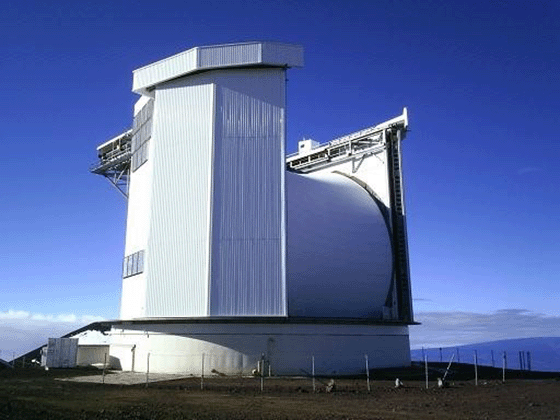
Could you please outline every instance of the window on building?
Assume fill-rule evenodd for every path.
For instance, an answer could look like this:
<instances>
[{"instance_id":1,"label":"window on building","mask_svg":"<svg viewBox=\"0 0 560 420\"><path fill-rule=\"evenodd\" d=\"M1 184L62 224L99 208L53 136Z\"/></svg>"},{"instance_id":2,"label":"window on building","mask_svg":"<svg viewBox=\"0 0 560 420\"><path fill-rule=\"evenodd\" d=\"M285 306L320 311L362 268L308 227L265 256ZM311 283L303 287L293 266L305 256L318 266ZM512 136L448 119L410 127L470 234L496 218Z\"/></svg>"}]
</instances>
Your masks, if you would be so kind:
<instances>
[{"instance_id":1,"label":"window on building","mask_svg":"<svg viewBox=\"0 0 560 420\"><path fill-rule=\"evenodd\" d=\"M148 157L149 140L150 140L152 133L152 120L154 104L154 100L150 99L138 113L134 116L132 139L132 151L131 168L134 173L141 165L147 161Z\"/></svg>"},{"instance_id":2,"label":"window on building","mask_svg":"<svg viewBox=\"0 0 560 420\"><path fill-rule=\"evenodd\" d=\"M123 261L123 278L129 277L138 274L142 273L144 269L144 250L142 250L125 257Z\"/></svg>"}]
</instances>

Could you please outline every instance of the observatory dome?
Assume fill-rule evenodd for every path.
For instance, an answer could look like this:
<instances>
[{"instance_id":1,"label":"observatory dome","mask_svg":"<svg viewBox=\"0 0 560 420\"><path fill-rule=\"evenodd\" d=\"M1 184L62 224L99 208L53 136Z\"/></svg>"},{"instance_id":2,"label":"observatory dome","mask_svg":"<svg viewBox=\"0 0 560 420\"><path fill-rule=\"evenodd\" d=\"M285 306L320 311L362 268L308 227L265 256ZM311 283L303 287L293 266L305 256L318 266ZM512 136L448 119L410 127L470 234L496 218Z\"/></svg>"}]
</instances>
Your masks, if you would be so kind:
<instances>
[{"instance_id":1,"label":"observatory dome","mask_svg":"<svg viewBox=\"0 0 560 420\"><path fill-rule=\"evenodd\" d=\"M402 115L322 144L307 139L298 145L298 152L285 156L287 68L303 66L303 47L296 45L258 41L253 42L195 47L133 71L133 91L141 95L135 105L133 128L98 147L99 162L92 171L106 177L128 200L120 320L105 322L112 327L109 355L114 368L137 372L232 375L249 374L300 375L312 366L315 374L326 376L363 373L365 356L371 356L371 369L411 365L408 326L413 323L400 145L409 128L406 107Z\"/></svg>"},{"instance_id":2,"label":"observatory dome","mask_svg":"<svg viewBox=\"0 0 560 420\"><path fill-rule=\"evenodd\" d=\"M388 227L382 212L374 199L364 188L348 177L335 173L321 173L308 175L286 172L287 219L287 255L286 270L289 316L303 317L368 318L381 318L383 307L390 292L393 266L393 259Z\"/></svg>"}]
</instances>

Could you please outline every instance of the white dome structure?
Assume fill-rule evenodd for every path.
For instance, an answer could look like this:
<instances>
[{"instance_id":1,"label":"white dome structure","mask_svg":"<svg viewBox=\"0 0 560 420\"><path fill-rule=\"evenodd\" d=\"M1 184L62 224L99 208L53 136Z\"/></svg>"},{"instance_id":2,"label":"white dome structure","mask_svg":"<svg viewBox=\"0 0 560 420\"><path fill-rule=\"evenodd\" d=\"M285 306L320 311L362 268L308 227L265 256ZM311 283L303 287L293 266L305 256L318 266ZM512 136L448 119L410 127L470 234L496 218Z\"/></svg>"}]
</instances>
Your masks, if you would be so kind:
<instances>
[{"instance_id":1,"label":"white dome structure","mask_svg":"<svg viewBox=\"0 0 560 420\"><path fill-rule=\"evenodd\" d=\"M309 370L310 360L314 360L317 374L347 374L363 372L364 355L368 355L371 368L408 365L410 361L408 325L413 324L400 146L408 127L407 112L388 121L322 144L311 140L300 141L297 152L286 156L286 69L303 66L302 47L265 41L194 48L133 71L133 91L141 96L135 106L133 128L98 147L99 163L91 170L108 178L128 200L127 223L120 318L112 322L111 361L122 370L200 374L247 374L266 367L274 374L299 374Z\"/></svg>"},{"instance_id":2,"label":"white dome structure","mask_svg":"<svg viewBox=\"0 0 560 420\"><path fill-rule=\"evenodd\" d=\"M365 189L344 175L334 173L303 175L288 172L286 182L287 208L287 279L289 316L382 319L382 310L389 295L393 265L391 242L387 224L379 207Z\"/></svg>"}]
</instances>

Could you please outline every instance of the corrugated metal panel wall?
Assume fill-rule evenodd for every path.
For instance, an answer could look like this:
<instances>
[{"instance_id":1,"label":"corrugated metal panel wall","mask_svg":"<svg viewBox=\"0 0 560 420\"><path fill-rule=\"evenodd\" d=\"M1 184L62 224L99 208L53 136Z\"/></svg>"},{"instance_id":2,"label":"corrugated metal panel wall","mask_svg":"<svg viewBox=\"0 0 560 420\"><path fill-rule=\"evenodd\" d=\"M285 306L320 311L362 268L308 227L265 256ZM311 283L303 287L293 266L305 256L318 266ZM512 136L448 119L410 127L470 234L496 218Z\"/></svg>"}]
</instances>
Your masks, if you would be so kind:
<instances>
[{"instance_id":1,"label":"corrugated metal panel wall","mask_svg":"<svg viewBox=\"0 0 560 420\"><path fill-rule=\"evenodd\" d=\"M214 75L217 85L217 102L213 197L212 268L210 306L210 314L223 316L240 315L286 315L284 253L284 234L283 228L284 212L283 190L284 186L284 141L285 75L283 69L231 70Z\"/></svg>"},{"instance_id":2,"label":"corrugated metal panel wall","mask_svg":"<svg viewBox=\"0 0 560 420\"><path fill-rule=\"evenodd\" d=\"M226 66L239 65L250 63L257 63L262 61L262 44L258 43L243 43L245 44L202 47L198 48L198 68Z\"/></svg>"},{"instance_id":3,"label":"corrugated metal panel wall","mask_svg":"<svg viewBox=\"0 0 560 420\"><path fill-rule=\"evenodd\" d=\"M133 91L147 93L145 89L160 83L179 77L197 70L204 69L249 65L268 64L282 66L303 66L303 50L302 46L269 42L247 42L249 43L229 44L194 48L141 68L134 71L133 84Z\"/></svg>"},{"instance_id":4,"label":"corrugated metal panel wall","mask_svg":"<svg viewBox=\"0 0 560 420\"><path fill-rule=\"evenodd\" d=\"M72 368L76 366L77 353L78 347L78 339L70 338L48 338L46 366L50 368Z\"/></svg>"},{"instance_id":5,"label":"corrugated metal panel wall","mask_svg":"<svg viewBox=\"0 0 560 420\"><path fill-rule=\"evenodd\" d=\"M193 76L187 79L178 80L158 87L155 96L155 109L151 156L153 163L153 190L151 206L151 229L148 242L147 259L149 265L146 316L207 316L208 289L210 196L211 188L210 178L212 150L214 86L200 76Z\"/></svg>"},{"instance_id":6,"label":"corrugated metal panel wall","mask_svg":"<svg viewBox=\"0 0 560 420\"><path fill-rule=\"evenodd\" d=\"M196 68L197 64L197 49L191 49L143 67L133 71L133 91L147 86L177 77L177 74Z\"/></svg>"}]
</instances>

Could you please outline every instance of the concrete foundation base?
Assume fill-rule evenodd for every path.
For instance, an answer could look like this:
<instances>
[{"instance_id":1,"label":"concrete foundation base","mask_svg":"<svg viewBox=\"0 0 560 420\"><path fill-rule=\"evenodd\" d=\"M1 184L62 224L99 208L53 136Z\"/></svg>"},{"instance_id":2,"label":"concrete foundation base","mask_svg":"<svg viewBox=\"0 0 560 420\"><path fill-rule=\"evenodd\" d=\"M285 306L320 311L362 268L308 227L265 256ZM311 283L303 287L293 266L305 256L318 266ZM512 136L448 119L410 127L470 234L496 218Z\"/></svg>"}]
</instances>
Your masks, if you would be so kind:
<instances>
[{"instance_id":1,"label":"concrete foundation base","mask_svg":"<svg viewBox=\"0 0 560 420\"><path fill-rule=\"evenodd\" d=\"M127 371L165 373L182 373L200 376L203 371L205 375L245 375L258 373L262 370L267 375L309 375L314 368L316 375L340 375L365 373L365 356L367 355L370 369L410 365L408 325L373 325L325 323L274 323L186 322L160 323L135 321L114 326L111 333L112 339L110 354L115 368Z\"/></svg>"}]
</instances>

